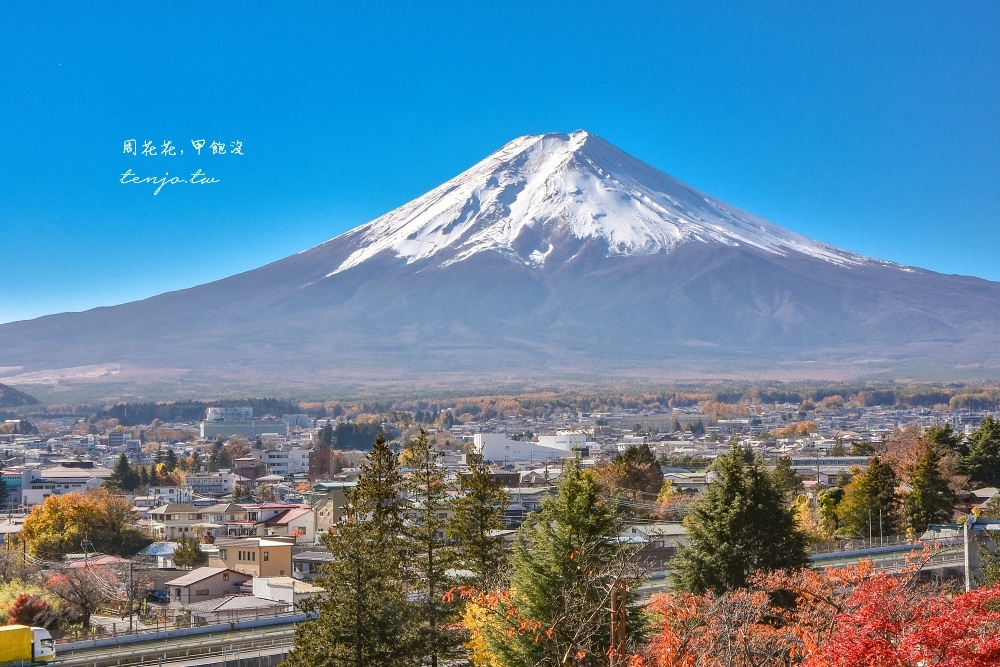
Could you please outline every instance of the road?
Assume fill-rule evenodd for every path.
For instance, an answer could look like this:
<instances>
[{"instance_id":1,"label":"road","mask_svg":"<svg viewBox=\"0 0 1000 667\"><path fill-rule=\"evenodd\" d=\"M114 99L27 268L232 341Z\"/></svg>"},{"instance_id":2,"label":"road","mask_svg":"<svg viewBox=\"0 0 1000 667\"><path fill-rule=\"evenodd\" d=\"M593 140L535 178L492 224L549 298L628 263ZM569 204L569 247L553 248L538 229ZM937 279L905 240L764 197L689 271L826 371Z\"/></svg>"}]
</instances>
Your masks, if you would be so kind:
<instances>
[{"instance_id":1,"label":"road","mask_svg":"<svg viewBox=\"0 0 1000 667\"><path fill-rule=\"evenodd\" d=\"M161 664L173 667L198 667L210 665L236 664L239 657L243 659L286 654L293 641L294 625L241 630L186 637L161 639L134 644L59 652L55 661L51 664L66 667L114 667L144 664Z\"/></svg>"}]
</instances>

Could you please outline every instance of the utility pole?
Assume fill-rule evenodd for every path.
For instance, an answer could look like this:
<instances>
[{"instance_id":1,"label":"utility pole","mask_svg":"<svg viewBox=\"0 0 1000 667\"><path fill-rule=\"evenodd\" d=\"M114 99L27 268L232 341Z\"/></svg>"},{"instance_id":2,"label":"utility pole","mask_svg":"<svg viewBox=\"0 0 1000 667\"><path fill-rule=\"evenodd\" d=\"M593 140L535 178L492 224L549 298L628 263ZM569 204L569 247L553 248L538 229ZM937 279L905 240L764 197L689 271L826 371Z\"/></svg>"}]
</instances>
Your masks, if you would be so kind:
<instances>
[{"instance_id":1,"label":"utility pole","mask_svg":"<svg viewBox=\"0 0 1000 667\"><path fill-rule=\"evenodd\" d=\"M976 516L969 513L963 526L964 548L965 584L965 591L970 592L972 588L972 581L973 581L971 569L972 564L971 560L970 541L972 537L972 529L976 521Z\"/></svg>"}]
</instances>

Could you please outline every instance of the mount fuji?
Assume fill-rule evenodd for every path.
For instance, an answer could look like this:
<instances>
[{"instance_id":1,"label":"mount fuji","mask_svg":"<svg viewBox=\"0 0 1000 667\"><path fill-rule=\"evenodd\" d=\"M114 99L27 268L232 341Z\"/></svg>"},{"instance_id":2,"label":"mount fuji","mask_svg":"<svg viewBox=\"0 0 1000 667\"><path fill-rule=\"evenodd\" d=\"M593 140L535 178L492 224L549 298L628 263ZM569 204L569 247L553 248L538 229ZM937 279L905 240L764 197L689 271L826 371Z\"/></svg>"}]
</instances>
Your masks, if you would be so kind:
<instances>
[{"instance_id":1,"label":"mount fuji","mask_svg":"<svg viewBox=\"0 0 1000 667\"><path fill-rule=\"evenodd\" d=\"M1000 366L1000 283L937 273L864 257L810 239L706 195L584 131L520 137L448 182L375 220L296 255L223 280L118 306L0 325L0 362L11 384L73 368L131 369L122 378L163 377L205 388L271 383L280 387L401 387L580 380L645 381L695 377L851 377L878 375L961 378L994 374Z\"/></svg>"}]
</instances>

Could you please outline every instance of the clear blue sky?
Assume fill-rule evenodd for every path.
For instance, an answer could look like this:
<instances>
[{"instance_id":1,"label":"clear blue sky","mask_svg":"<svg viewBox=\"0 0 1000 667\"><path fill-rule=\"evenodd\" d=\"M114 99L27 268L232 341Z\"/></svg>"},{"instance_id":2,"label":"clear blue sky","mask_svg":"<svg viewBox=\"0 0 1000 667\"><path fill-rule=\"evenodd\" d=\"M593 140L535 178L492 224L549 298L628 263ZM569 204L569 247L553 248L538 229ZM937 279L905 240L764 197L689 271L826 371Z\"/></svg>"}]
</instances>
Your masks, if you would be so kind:
<instances>
[{"instance_id":1,"label":"clear blue sky","mask_svg":"<svg viewBox=\"0 0 1000 667\"><path fill-rule=\"evenodd\" d=\"M225 277L310 247L390 210L448 179L518 135L583 128L708 193L819 240L867 255L946 272L1000 278L1000 2L921 3L691 2L468 2L407 7L410 3L134 3L6 2L0 9L0 322L117 303ZM117 182L127 167L142 176L185 175L198 167L221 182L206 186L167 186L154 198L151 188ZM172 140L184 156L133 157L122 153L124 139ZM242 141L244 156L192 156L191 139Z\"/></svg>"}]
</instances>

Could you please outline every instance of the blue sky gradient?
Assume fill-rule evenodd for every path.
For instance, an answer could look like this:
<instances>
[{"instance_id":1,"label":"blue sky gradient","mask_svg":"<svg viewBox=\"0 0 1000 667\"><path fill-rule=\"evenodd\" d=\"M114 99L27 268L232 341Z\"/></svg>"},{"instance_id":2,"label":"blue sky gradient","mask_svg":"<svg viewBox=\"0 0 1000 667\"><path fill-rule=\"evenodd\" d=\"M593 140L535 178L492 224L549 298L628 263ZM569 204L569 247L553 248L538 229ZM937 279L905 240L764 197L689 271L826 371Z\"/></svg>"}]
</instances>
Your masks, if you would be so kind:
<instances>
[{"instance_id":1,"label":"blue sky gradient","mask_svg":"<svg viewBox=\"0 0 1000 667\"><path fill-rule=\"evenodd\" d=\"M808 236L862 254L940 271L1000 279L1000 2L837 3L836 8L801 2L574 3L297 3L295 9L252 3L152 4L5 2L0 9L0 233L4 248L0 280L0 322L119 303L224 277L282 258L342 233L426 192L519 135L584 128L695 187ZM118 183L129 167L141 176L186 175L198 168L221 181L209 186L155 188ZM185 155L148 157L122 154L123 140L172 140ZM190 139L243 141L244 155L193 156Z\"/></svg>"}]
</instances>

